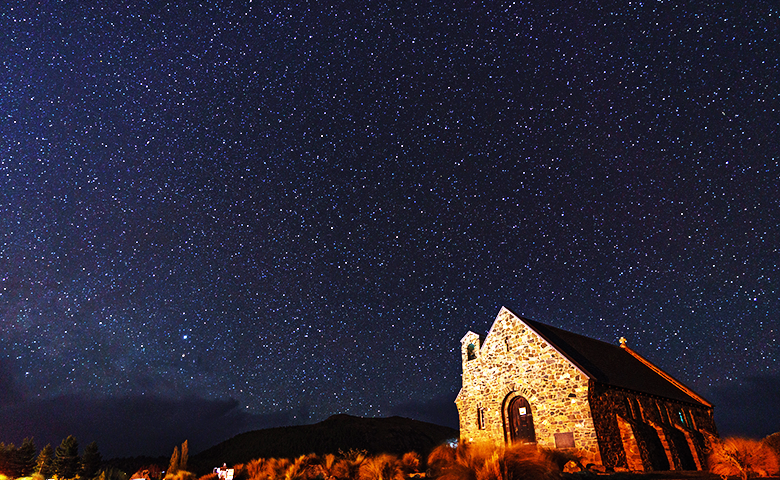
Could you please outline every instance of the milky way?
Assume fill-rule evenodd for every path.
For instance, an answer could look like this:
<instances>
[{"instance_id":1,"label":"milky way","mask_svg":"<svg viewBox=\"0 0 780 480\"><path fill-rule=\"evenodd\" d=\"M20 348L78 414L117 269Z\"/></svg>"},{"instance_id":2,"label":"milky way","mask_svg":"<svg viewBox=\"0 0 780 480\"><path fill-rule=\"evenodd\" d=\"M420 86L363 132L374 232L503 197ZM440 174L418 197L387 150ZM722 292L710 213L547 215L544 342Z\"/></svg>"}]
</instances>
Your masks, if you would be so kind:
<instances>
[{"instance_id":1,"label":"milky way","mask_svg":"<svg viewBox=\"0 0 780 480\"><path fill-rule=\"evenodd\" d=\"M460 384L459 339L469 330L486 332L502 304L526 317L613 343L625 335L631 347L714 401L721 430L761 436L780 430L780 416L758 410L736 425L731 407L770 404L780 397L778 230L780 223L780 22L777 6L767 1L727 6L696 2L570 2L454 3L299 5L220 1L213 5L120 2L16 4L0 12L0 340L0 407L14 417L70 404L126 412L139 401L204 409L200 419L230 425L214 442L247 428L318 421L336 413L370 416L403 415L455 426L453 401ZM29 416L5 441L60 435ZM128 436L126 452L103 447L111 454L146 452Z\"/></svg>"}]
</instances>

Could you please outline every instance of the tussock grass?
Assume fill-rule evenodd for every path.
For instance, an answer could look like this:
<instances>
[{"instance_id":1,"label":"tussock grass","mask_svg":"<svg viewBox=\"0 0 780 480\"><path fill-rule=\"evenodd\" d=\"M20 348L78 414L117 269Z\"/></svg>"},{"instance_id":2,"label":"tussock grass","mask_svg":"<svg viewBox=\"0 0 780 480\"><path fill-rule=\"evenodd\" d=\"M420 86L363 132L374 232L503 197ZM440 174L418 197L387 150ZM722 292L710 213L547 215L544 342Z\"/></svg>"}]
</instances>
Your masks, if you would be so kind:
<instances>
[{"instance_id":1,"label":"tussock grass","mask_svg":"<svg viewBox=\"0 0 780 480\"><path fill-rule=\"evenodd\" d=\"M167 473L164 478L164 480L196 480L197 478L195 474L191 472L184 470L180 469L173 473Z\"/></svg>"},{"instance_id":2,"label":"tussock grass","mask_svg":"<svg viewBox=\"0 0 780 480\"><path fill-rule=\"evenodd\" d=\"M401 468L404 474L409 475L409 474L418 472L421 464L421 460L420 455L415 452L406 452L402 457L400 461L401 463Z\"/></svg>"},{"instance_id":3,"label":"tussock grass","mask_svg":"<svg viewBox=\"0 0 780 480\"><path fill-rule=\"evenodd\" d=\"M388 454L382 454L375 456L366 458L359 467L359 480L403 480L406 478L401 467L401 463L396 456Z\"/></svg>"},{"instance_id":4,"label":"tussock grass","mask_svg":"<svg viewBox=\"0 0 780 480\"><path fill-rule=\"evenodd\" d=\"M581 466L579 452L546 449L529 446L502 447L489 444L469 443L454 447L444 444L434 449L427 459L426 479L435 480L561 480L563 466L572 461ZM337 455L329 454L320 456L311 454L292 459L276 458L253 460L247 463L234 466L236 480L408 480L412 474L418 475L423 461L417 453L409 452L400 457L390 454L368 455L363 450L351 450ZM168 476L165 480L195 480ZM209 475L198 480L216 480Z\"/></svg>"},{"instance_id":5,"label":"tussock grass","mask_svg":"<svg viewBox=\"0 0 780 480\"><path fill-rule=\"evenodd\" d=\"M462 444L455 448L444 446L439 447L432 452L428 459L429 477L441 480L555 480L560 479L563 465L572 460L579 461L579 457L572 453L565 453L558 451L550 451L527 445L505 447L488 444Z\"/></svg>"},{"instance_id":6,"label":"tussock grass","mask_svg":"<svg viewBox=\"0 0 780 480\"><path fill-rule=\"evenodd\" d=\"M729 477L736 476L744 480L755 477L766 477L780 473L777 456L769 446L760 441L745 438L733 437L712 442L711 451L708 457L709 471L720 476L725 479Z\"/></svg>"}]
</instances>

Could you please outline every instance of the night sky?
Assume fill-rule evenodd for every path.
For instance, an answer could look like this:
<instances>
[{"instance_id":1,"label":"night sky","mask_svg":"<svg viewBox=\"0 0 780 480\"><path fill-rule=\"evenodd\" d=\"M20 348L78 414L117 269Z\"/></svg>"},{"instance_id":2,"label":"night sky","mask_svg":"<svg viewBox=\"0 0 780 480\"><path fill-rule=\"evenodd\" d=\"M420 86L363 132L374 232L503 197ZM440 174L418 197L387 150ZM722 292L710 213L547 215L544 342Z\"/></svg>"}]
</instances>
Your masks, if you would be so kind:
<instances>
[{"instance_id":1,"label":"night sky","mask_svg":"<svg viewBox=\"0 0 780 480\"><path fill-rule=\"evenodd\" d=\"M96 439L104 456L167 455L186 438L193 453L248 429L318 422L337 412L370 417L399 415L456 427L454 399L460 386L460 340L468 330L486 333L502 305L528 318L616 344L623 335L634 349L713 402L721 434L760 437L780 430L780 101L780 12L775 2L588 1L335 3L205 2L44 2L13 2L0 13L0 441L14 442L33 435L39 448L74 433L82 445Z\"/></svg>"}]
</instances>

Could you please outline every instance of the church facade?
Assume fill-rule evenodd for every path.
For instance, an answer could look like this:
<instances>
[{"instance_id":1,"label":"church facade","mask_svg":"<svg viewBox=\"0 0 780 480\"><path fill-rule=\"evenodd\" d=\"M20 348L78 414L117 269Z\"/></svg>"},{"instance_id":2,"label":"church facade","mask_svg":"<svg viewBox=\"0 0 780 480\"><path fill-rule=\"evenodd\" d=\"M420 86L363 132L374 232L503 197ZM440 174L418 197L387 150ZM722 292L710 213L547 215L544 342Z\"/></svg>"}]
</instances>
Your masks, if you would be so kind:
<instances>
[{"instance_id":1,"label":"church facade","mask_svg":"<svg viewBox=\"0 0 780 480\"><path fill-rule=\"evenodd\" d=\"M706 470L706 447L710 437L717 437L712 404L629 348L623 338L618 346L519 317L506 308L502 308L488 334L484 337L470 331L461 339L462 387L455 401L459 414L461 442L490 442L499 444L530 443L549 448L576 449L584 455L586 462L601 465L607 470L646 472L668 470Z\"/></svg>"}]
</instances>

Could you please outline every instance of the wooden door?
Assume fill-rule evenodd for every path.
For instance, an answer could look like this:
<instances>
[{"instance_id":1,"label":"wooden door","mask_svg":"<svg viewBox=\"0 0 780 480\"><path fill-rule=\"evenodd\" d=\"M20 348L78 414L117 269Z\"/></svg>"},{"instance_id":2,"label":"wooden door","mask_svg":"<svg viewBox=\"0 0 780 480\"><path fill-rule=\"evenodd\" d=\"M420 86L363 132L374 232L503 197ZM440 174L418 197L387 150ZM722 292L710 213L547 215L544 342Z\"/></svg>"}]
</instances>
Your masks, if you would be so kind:
<instances>
[{"instance_id":1,"label":"wooden door","mask_svg":"<svg viewBox=\"0 0 780 480\"><path fill-rule=\"evenodd\" d=\"M533 421L530 404L524 397L515 397L510 402L508 408L509 432L508 436L513 444L518 443L536 443Z\"/></svg>"}]
</instances>

